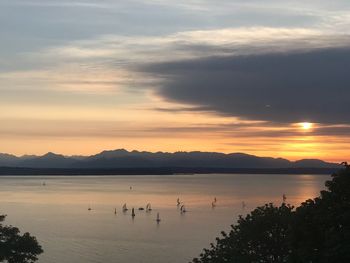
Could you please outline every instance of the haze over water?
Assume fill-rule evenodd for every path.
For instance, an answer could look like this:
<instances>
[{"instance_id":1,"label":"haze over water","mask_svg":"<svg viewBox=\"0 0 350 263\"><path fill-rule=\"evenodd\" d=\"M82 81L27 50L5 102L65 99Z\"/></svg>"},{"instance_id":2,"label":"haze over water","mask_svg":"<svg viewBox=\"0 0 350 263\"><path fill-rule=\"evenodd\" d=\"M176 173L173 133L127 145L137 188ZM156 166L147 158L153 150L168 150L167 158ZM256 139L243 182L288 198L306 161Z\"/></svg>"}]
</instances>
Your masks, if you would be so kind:
<instances>
[{"instance_id":1,"label":"haze over water","mask_svg":"<svg viewBox=\"0 0 350 263\"><path fill-rule=\"evenodd\" d=\"M97 262L173 263L186 262L195 257L217 237L222 230L229 231L229 226L236 221L239 214L245 214L257 206L270 202L280 204L285 193L289 204L298 205L306 199L316 197L324 187L324 182L331 176L317 175L214 175L126 176L57 177L53 176L0 177L0 212L8 215L6 223L16 225L23 231L27 231L37 237L45 252L40 257L39 263L68 262L84 263ZM188 210L187 214L181 214L175 202L178 197L184 202ZM149 213L136 209L145 206L151 202L153 210ZM121 207L125 202L130 210L123 214ZM162 221L158 226L155 220L158 211ZM211 203L216 196L218 206L212 209ZM131 207L136 210L136 218L131 219ZM248 206L242 209L242 200ZM113 214L116 207L117 215ZM92 210L88 211L90 205Z\"/></svg>"}]
</instances>

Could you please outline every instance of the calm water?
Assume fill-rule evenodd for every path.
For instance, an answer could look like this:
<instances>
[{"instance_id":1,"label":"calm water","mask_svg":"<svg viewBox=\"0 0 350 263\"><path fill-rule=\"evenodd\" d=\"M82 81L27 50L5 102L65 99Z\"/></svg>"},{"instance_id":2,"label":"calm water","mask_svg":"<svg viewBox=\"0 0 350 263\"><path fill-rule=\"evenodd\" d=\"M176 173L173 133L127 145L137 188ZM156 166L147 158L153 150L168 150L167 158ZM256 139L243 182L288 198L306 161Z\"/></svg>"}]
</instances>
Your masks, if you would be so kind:
<instances>
[{"instance_id":1,"label":"calm water","mask_svg":"<svg viewBox=\"0 0 350 263\"><path fill-rule=\"evenodd\" d=\"M331 176L317 175L173 175L171 176L120 176L86 177L0 177L0 213L9 214L5 223L17 226L23 231L27 231L36 236L46 252L40 257L39 263L93 263L125 262L144 263L186 263L201 252L202 248L207 247L222 230L229 230L229 225L235 222L239 214L244 214L257 206L270 202L280 204L284 192L287 196L287 201L294 205L300 204L303 200L317 196L324 187L324 182ZM136 210L136 217L132 219L130 210L124 214L120 209L125 202L129 208L145 207L149 201L152 205L153 211L148 213ZM175 202L178 197L185 203L188 210L187 214L180 214ZM211 203L215 196L217 200L217 206L212 210ZM158 226L155 220L158 211L162 220ZM242 200L247 204L246 208L242 209ZM117 216L113 213L117 207ZM90 205L92 210L88 211Z\"/></svg>"}]
</instances>

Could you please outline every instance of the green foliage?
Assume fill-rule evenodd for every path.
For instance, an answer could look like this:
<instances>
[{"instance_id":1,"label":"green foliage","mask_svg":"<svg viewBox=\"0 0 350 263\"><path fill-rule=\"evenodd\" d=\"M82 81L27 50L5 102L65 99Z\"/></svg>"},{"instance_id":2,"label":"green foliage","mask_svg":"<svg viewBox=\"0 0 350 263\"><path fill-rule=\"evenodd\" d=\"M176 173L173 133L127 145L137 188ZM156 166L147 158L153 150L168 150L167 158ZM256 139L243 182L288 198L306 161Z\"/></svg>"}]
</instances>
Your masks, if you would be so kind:
<instances>
[{"instance_id":1,"label":"green foliage","mask_svg":"<svg viewBox=\"0 0 350 263\"><path fill-rule=\"evenodd\" d=\"M41 247L38 243L35 237L31 236L28 232L21 235L19 229L15 227L11 226L4 226L1 222L3 222L6 216L0 215L0 262L17 263L31 263L37 261L37 256L43 252Z\"/></svg>"},{"instance_id":2,"label":"green foliage","mask_svg":"<svg viewBox=\"0 0 350 263\"><path fill-rule=\"evenodd\" d=\"M291 206L283 204L279 207L269 204L257 208L245 217L240 217L236 225L232 225L229 233L222 232L222 237L216 239L216 244L211 244L211 249L205 249L199 258L193 259L192 263L221 263L228 262L249 263L296 262L304 263L309 262L325 263L338 262L336 263L350 262L350 166L345 163L345 168L332 175L332 180L326 182L326 190L321 192L320 197L306 201L294 210Z\"/></svg>"}]
</instances>

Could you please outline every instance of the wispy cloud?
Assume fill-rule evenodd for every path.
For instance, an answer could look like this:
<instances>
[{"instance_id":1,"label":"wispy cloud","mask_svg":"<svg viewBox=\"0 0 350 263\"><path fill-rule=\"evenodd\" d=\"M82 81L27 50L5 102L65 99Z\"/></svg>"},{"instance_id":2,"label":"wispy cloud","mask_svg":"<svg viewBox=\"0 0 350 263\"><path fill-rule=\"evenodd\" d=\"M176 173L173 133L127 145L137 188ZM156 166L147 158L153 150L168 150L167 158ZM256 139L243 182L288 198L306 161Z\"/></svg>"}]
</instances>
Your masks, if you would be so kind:
<instances>
[{"instance_id":1,"label":"wispy cloud","mask_svg":"<svg viewBox=\"0 0 350 263\"><path fill-rule=\"evenodd\" d=\"M252 28L230 28L211 30L200 30L179 32L174 34L159 36L132 36L110 35L102 36L92 40L74 41L62 46L51 47L34 53L25 53L21 55L25 61L36 61L37 71L25 70L1 74L0 79L5 87L9 83L15 87L20 82L26 82L28 86L42 87L87 92L101 92L124 89L131 87L137 87L141 88L158 86L161 76L155 72L153 76L149 74L144 74L140 70L140 65L145 64L194 59L216 56L235 56L295 51L348 45L349 41L348 36L330 36L319 30L296 28L273 28L256 27ZM43 69L39 69L41 64Z\"/></svg>"},{"instance_id":2,"label":"wispy cloud","mask_svg":"<svg viewBox=\"0 0 350 263\"><path fill-rule=\"evenodd\" d=\"M72 1L67 1L63 0L59 1L55 0L3 0L2 4L12 6L21 6L26 7L24 6L41 7L77 7L82 8L80 7L93 8L108 8L108 5L104 4L103 1Z\"/></svg>"},{"instance_id":3,"label":"wispy cloud","mask_svg":"<svg viewBox=\"0 0 350 263\"><path fill-rule=\"evenodd\" d=\"M299 28L275 28L256 27L252 28L229 28L210 30L200 30L179 32L174 34L158 36L134 36L108 35L100 37L96 39L83 41L75 41L63 46L54 47L41 51L40 54L32 54L43 59L50 59L57 57L64 60L81 59L92 60L99 59L108 59L108 61L131 63L139 63L153 61L160 61L218 55L232 54L234 52L238 54L250 52L266 52L268 48L277 48L282 50L298 49L302 49L314 47L324 47L344 44L341 37L337 36L333 39L323 32L318 30ZM263 51L256 48L263 47Z\"/></svg>"}]
</instances>

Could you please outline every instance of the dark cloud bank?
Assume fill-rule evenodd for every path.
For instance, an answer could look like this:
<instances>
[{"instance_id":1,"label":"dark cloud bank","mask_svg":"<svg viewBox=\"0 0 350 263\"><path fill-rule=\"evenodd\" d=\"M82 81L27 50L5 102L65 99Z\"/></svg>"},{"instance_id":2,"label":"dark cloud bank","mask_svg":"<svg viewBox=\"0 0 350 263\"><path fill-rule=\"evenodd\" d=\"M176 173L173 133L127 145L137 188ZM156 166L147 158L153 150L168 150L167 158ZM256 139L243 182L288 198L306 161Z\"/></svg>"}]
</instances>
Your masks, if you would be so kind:
<instances>
[{"instance_id":1,"label":"dark cloud bank","mask_svg":"<svg viewBox=\"0 0 350 263\"><path fill-rule=\"evenodd\" d=\"M149 64L140 68L144 72L157 75L165 79L158 91L160 95L169 100L184 103L190 104L227 115L256 120L263 120L275 122L296 122L307 121L325 123L350 123L350 47L348 48L337 48L317 49L300 52L284 52L254 55L217 57L153 64Z\"/></svg>"}]
</instances>

